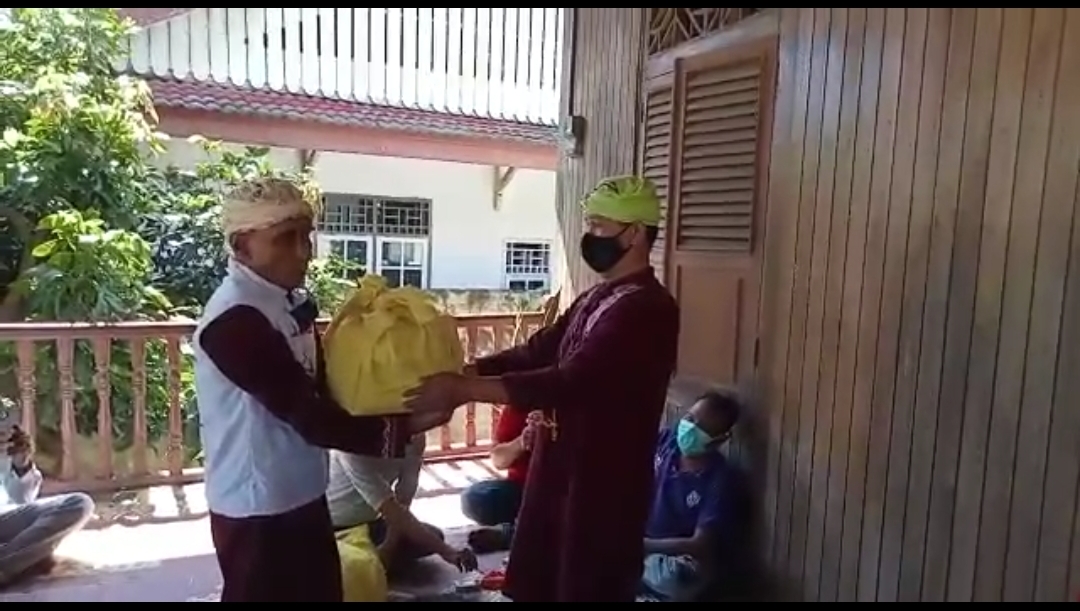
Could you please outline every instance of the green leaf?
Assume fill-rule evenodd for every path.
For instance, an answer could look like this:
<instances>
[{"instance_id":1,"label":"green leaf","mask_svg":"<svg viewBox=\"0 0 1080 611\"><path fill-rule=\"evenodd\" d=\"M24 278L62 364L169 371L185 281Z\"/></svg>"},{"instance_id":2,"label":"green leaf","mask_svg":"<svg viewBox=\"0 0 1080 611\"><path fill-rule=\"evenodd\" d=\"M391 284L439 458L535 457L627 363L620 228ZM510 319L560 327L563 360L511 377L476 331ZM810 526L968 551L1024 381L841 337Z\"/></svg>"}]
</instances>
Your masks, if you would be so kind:
<instances>
[{"instance_id":1,"label":"green leaf","mask_svg":"<svg viewBox=\"0 0 1080 611\"><path fill-rule=\"evenodd\" d=\"M57 246L57 240L49 240L42 243L33 248L31 255L38 259L48 258L55 250Z\"/></svg>"}]
</instances>

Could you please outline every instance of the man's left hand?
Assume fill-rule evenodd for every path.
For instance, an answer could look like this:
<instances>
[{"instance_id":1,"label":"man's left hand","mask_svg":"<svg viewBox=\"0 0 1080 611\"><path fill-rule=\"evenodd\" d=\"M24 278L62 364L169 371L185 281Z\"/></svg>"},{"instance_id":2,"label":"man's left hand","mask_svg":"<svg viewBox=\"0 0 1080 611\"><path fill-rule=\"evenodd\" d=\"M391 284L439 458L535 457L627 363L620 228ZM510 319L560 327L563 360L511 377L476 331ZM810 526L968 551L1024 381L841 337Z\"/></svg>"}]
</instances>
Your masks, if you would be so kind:
<instances>
[{"instance_id":1,"label":"man's left hand","mask_svg":"<svg viewBox=\"0 0 1080 611\"><path fill-rule=\"evenodd\" d=\"M8 447L7 452L13 468L20 474L25 472L31 465L33 450L32 443L28 434L16 425L12 430L8 442Z\"/></svg>"},{"instance_id":2,"label":"man's left hand","mask_svg":"<svg viewBox=\"0 0 1080 611\"><path fill-rule=\"evenodd\" d=\"M454 373L440 373L424 378L418 386L406 392L405 397L405 406L411 413L451 412L468 400L466 389L467 378L460 374Z\"/></svg>"}]
</instances>

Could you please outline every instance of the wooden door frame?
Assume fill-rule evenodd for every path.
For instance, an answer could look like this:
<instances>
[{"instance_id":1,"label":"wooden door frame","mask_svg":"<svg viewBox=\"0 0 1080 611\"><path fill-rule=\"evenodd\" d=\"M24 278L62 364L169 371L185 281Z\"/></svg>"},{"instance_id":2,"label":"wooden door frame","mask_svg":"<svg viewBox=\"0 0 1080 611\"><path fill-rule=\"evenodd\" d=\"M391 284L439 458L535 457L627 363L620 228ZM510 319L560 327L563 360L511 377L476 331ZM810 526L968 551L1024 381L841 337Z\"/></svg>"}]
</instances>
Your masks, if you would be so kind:
<instances>
[{"instance_id":1,"label":"wooden door frame","mask_svg":"<svg viewBox=\"0 0 1080 611\"><path fill-rule=\"evenodd\" d=\"M752 378L757 379L760 362L760 328L768 227L769 183L778 71L779 11L767 9L724 30L678 46L645 59L640 90L643 101L648 92L666 86L672 90L672 135L669 149L667 213L665 223L663 251L663 279L666 285L674 288L678 263L709 267L721 267L710 254L692 253L677 253L678 211L681 204L678 186L681 181L681 164L676 160L682 136L681 121L684 110L681 104L685 74L699 65L714 63L717 55L723 55L735 61L753 57L761 57L760 123L756 155L758 166L757 170L751 234L751 255L754 260L756 304L746 315L752 317L743 331L753 333L753 342L748 344L752 354L740 354L738 358L748 358L753 372ZM639 169L644 141L644 119L639 119L638 131Z\"/></svg>"}]
</instances>

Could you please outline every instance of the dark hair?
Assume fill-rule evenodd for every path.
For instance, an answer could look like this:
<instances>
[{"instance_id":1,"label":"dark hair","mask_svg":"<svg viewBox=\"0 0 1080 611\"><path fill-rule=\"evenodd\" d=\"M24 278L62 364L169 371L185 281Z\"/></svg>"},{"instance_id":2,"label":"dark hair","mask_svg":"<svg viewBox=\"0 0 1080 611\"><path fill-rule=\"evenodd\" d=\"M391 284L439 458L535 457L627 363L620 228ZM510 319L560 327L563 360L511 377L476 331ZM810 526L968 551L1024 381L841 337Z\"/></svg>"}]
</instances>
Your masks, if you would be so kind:
<instances>
[{"instance_id":1,"label":"dark hair","mask_svg":"<svg viewBox=\"0 0 1080 611\"><path fill-rule=\"evenodd\" d=\"M741 410L741 402L735 393L727 390L709 390L698 397L695 403L701 403L708 409L718 415L724 417L730 426L734 426L738 421Z\"/></svg>"},{"instance_id":2,"label":"dark hair","mask_svg":"<svg viewBox=\"0 0 1080 611\"><path fill-rule=\"evenodd\" d=\"M650 225L645 227L645 235L647 244L651 249L658 238L659 232L659 227Z\"/></svg>"}]
</instances>

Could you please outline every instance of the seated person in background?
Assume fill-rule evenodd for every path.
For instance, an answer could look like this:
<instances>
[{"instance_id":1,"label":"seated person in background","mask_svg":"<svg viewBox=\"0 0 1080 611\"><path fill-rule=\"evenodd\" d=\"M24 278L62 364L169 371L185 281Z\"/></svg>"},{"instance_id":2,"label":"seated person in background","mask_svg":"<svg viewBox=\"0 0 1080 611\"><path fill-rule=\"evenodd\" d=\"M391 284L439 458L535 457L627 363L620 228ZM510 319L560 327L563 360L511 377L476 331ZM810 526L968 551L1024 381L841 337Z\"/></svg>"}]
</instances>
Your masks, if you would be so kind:
<instances>
[{"instance_id":1,"label":"seated person in background","mask_svg":"<svg viewBox=\"0 0 1080 611\"><path fill-rule=\"evenodd\" d=\"M51 569L53 552L64 538L82 528L93 513L94 503L87 495L80 493L65 494L39 499L38 495L42 482L42 475L33 462L31 441L28 435L16 426L6 431L0 431L0 436L6 443L6 454L0 461L0 551L0 588L25 577L47 572Z\"/></svg>"},{"instance_id":2,"label":"seated person in background","mask_svg":"<svg viewBox=\"0 0 1080 611\"><path fill-rule=\"evenodd\" d=\"M479 554L509 549L515 523L520 506L529 465L532 429L526 426L527 414L512 406L504 406L497 421L493 437L495 444L490 453L493 467L507 472L506 478L477 482L465 490L461 497L463 515L483 526L469 534L469 544Z\"/></svg>"},{"instance_id":3,"label":"seated person in background","mask_svg":"<svg viewBox=\"0 0 1080 611\"><path fill-rule=\"evenodd\" d=\"M646 591L666 602L692 602L725 573L738 554L729 545L738 540L736 533L745 526L737 518L741 492L738 473L718 450L727 440L739 414L739 403L733 395L722 392L709 392L698 399L683 419L673 428L660 434L655 457L655 492L644 543L646 553L643 580Z\"/></svg>"},{"instance_id":4,"label":"seated person in background","mask_svg":"<svg viewBox=\"0 0 1080 611\"><path fill-rule=\"evenodd\" d=\"M416 494L425 443L424 435L415 435L403 458L374 458L333 450L330 454L330 475L327 495L331 517L335 529L340 531L364 524L368 526L370 539L377 548L380 560L389 576L397 574L415 560L434 554L463 571L476 570L476 558L469 549L454 549L445 542L443 533L436 527L422 523L411 513L410 506Z\"/></svg>"}]
</instances>

